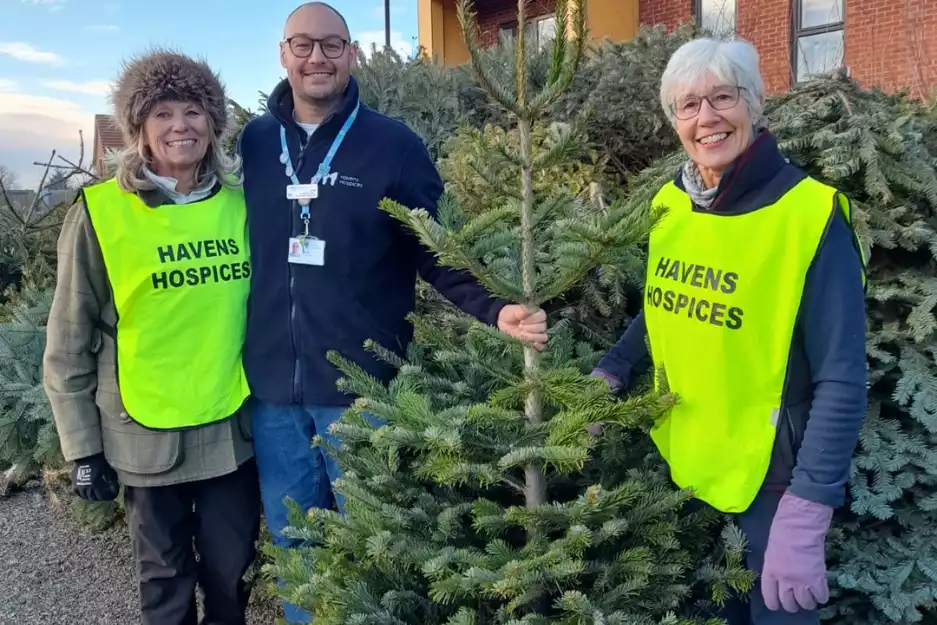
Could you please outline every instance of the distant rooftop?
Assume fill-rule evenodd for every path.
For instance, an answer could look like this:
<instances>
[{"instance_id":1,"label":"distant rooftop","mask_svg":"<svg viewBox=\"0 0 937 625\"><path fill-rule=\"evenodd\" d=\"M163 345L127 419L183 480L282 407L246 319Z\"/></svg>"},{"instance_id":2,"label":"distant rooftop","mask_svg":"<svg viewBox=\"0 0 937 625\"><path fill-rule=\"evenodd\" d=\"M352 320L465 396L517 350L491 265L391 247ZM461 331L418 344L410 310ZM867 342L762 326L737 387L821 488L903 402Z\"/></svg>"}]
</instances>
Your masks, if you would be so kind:
<instances>
[{"instance_id":1,"label":"distant rooftop","mask_svg":"<svg viewBox=\"0 0 937 625\"><path fill-rule=\"evenodd\" d=\"M110 149L119 149L123 147L123 138L114 116L106 114L96 114L94 123L95 133L95 141L101 143L102 151L106 151Z\"/></svg>"}]
</instances>

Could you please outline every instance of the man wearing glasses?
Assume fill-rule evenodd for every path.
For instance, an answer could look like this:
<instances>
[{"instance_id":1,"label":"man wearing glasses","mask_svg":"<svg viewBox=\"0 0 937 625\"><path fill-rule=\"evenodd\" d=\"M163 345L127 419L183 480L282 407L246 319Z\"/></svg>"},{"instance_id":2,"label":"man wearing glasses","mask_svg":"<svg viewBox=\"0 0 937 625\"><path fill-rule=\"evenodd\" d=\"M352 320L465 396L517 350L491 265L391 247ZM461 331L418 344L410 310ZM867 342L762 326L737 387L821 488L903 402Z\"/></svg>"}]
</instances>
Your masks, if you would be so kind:
<instances>
[{"instance_id":1,"label":"man wearing glasses","mask_svg":"<svg viewBox=\"0 0 937 625\"><path fill-rule=\"evenodd\" d=\"M326 359L328 350L336 350L378 379L388 380L396 373L362 348L368 338L400 353L412 338L412 327L404 318L413 308L418 274L465 312L539 348L547 341L545 312L528 313L523 306L497 300L467 274L438 266L432 253L377 204L386 196L410 208L424 208L433 215L444 186L420 138L403 124L375 112L359 102L357 82L351 75L358 54L343 16L326 3L312 2L300 6L288 17L279 56L288 76L270 94L267 113L247 124L238 142L244 165L244 187L248 210L252 262L250 307L244 362L253 396L252 427L266 519L276 545L293 546L281 533L287 522L286 496L304 508L332 506L330 482L341 475L334 459L309 444L314 434L330 440L329 426L354 399L336 388L338 372ZM289 604L284 608L288 622L309 622L309 616Z\"/></svg>"}]
</instances>

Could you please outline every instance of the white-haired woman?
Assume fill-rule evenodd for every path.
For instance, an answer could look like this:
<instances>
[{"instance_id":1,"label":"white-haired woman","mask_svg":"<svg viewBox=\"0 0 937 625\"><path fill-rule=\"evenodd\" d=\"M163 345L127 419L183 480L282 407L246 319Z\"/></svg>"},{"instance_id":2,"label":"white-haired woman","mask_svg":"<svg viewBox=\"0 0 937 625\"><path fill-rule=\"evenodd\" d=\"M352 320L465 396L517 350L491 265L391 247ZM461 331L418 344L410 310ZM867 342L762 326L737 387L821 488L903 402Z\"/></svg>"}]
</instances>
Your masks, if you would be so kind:
<instances>
[{"instance_id":1,"label":"white-haired woman","mask_svg":"<svg viewBox=\"0 0 937 625\"><path fill-rule=\"evenodd\" d=\"M143 625L196 625L195 587L198 582L204 590L205 622L217 625L244 625L248 593L242 577L254 558L259 525L259 493L248 419L243 407L249 392L241 362L250 273L244 200L235 172L240 165L227 157L219 143L227 124L226 97L220 80L205 63L161 49L127 62L117 82L112 101L126 147L117 157L114 178L83 188L81 201L69 210L59 240L57 281L48 326L44 379L66 460L73 462L72 481L76 495L91 501L114 500L121 484L138 574Z\"/></svg>"},{"instance_id":2,"label":"white-haired woman","mask_svg":"<svg viewBox=\"0 0 937 625\"><path fill-rule=\"evenodd\" d=\"M762 579L739 614L726 614L732 624L789 625L819 623L817 608L829 598L823 546L834 509L843 503L850 462L866 407L865 266L851 223L850 203L842 193L815 180L785 158L763 119L765 91L756 50L743 40L727 42L702 38L687 43L674 53L661 79L660 100L687 154L687 161L659 191L653 203L661 218L651 234L643 310L593 372L621 393L645 356L665 372L670 389L679 396L679 404L653 428L650 434L669 466L674 483L691 490L697 500L736 517L750 544L746 563Z\"/></svg>"}]
</instances>

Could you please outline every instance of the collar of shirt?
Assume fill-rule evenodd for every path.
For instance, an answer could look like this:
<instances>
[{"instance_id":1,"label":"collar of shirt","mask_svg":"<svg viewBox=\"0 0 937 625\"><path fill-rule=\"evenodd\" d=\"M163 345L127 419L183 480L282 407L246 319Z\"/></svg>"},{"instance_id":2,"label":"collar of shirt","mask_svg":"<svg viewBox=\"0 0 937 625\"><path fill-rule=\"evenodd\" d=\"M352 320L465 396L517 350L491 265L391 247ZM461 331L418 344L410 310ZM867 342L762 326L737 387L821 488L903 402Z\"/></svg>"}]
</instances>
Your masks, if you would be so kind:
<instances>
[{"instance_id":1,"label":"collar of shirt","mask_svg":"<svg viewBox=\"0 0 937 625\"><path fill-rule=\"evenodd\" d=\"M204 183L187 194L182 194L175 189L178 182L175 178L156 175L148 168L144 166L143 171L146 178L152 182L171 200L177 204L185 204L201 200L211 195L217 178L214 175L207 179Z\"/></svg>"}]
</instances>

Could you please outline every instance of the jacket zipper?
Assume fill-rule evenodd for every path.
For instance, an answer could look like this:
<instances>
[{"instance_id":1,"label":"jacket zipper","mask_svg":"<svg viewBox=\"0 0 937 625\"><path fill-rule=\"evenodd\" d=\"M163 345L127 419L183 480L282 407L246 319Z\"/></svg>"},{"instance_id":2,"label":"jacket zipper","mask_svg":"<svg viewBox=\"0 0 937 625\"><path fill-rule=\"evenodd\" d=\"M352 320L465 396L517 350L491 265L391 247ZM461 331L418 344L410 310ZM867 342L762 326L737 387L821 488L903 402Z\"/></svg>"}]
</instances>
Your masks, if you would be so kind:
<instances>
[{"instance_id":1,"label":"jacket zipper","mask_svg":"<svg viewBox=\"0 0 937 625\"><path fill-rule=\"evenodd\" d=\"M292 383L291 397L294 404L302 404L301 364L296 343L296 308L295 281L292 263L288 263L290 313L289 330L293 360ZM300 152L296 168L297 177L301 170L309 137L300 142ZM291 207L290 226L292 229L293 221L293 212Z\"/></svg>"},{"instance_id":2,"label":"jacket zipper","mask_svg":"<svg viewBox=\"0 0 937 625\"><path fill-rule=\"evenodd\" d=\"M292 396L293 403L302 404L303 398L301 380L301 364L295 338L296 334L295 324L296 312L295 282L292 264L288 262L290 313L290 338L293 355ZM307 148L313 139L308 134L303 138L300 131L300 151L298 161L295 169L297 177L301 171ZM332 119L335 113L329 113L321 123L320 128ZM292 228L293 219L291 214L290 223Z\"/></svg>"}]
</instances>

